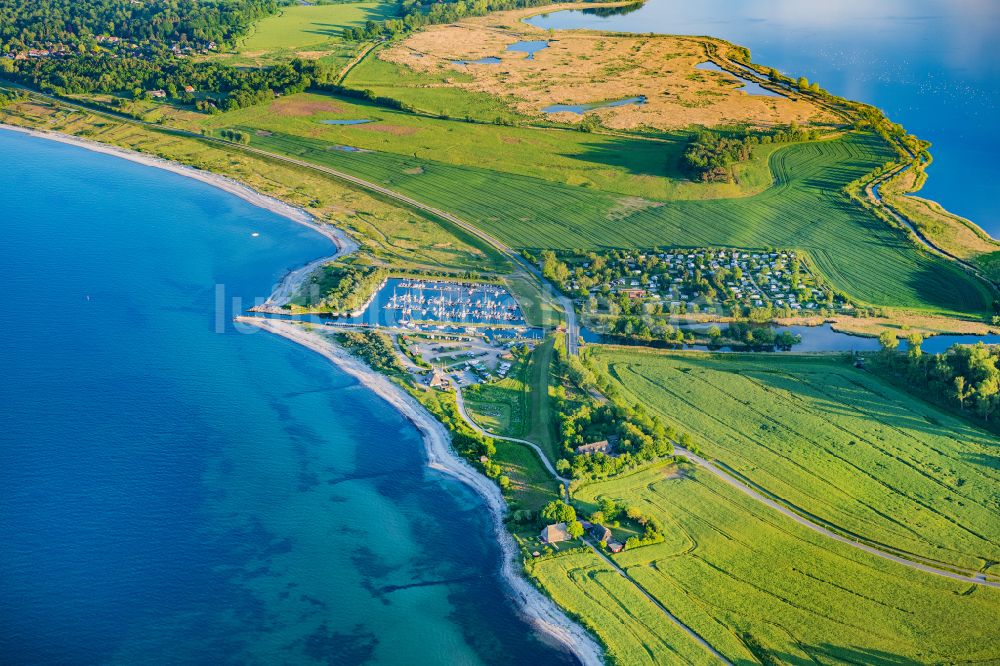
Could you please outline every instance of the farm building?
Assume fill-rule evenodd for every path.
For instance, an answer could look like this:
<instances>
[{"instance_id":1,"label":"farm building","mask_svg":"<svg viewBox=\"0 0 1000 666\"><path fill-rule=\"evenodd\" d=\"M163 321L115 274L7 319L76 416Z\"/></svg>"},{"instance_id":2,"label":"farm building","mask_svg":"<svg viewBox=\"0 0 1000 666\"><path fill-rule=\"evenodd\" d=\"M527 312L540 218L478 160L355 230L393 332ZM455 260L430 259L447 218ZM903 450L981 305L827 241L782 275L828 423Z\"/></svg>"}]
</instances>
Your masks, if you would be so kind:
<instances>
[{"instance_id":1,"label":"farm building","mask_svg":"<svg viewBox=\"0 0 1000 666\"><path fill-rule=\"evenodd\" d=\"M621 552L624 548L623 544L615 541L611 541L606 543L609 550L613 553L617 553Z\"/></svg>"},{"instance_id":2,"label":"farm building","mask_svg":"<svg viewBox=\"0 0 1000 666\"><path fill-rule=\"evenodd\" d=\"M545 543L551 544L569 540L570 537L567 531L566 523L557 523L545 527L540 534L540 539Z\"/></svg>"},{"instance_id":3,"label":"farm building","mask_svg":"<svg viewBox=\"0 0 1000 666\"><path fill-rule=\"evenodd\" d=\"M610 454L612 447L608 439L582 445L576 448L576 453L580 455L585 454L591 454L599 452L607 454Z\"/></svg>"},{"instance_id":4,"label":"farm building","mask_svg":"<svg viewBox=\"0 0 1000 666\"><path fill-rule=\"evenodd\" d=\"M592 525L591 534L595 539L608 543L613 542L613 536L610 529L602 525Z\"/></svg>"}]
</instances>

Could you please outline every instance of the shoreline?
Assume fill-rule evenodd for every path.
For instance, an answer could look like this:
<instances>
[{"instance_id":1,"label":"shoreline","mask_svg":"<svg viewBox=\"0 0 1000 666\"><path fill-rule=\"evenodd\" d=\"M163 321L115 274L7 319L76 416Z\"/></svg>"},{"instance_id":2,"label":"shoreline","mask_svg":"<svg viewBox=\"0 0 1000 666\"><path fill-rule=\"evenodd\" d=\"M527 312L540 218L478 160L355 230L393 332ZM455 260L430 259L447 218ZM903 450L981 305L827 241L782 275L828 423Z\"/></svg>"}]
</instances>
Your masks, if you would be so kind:
<instances>
[{"instance_id":1,"label":"shoreline","mask_svg":"<svg viewBox=\"0 0 1000 666\"><path fill-rule=\"evenodd\" d=\"M562 648L586 666L603 664L603 650L583 627L571 619L548 597L535 588L515 567L517 547L503 523L506 505L498 488L453 452L447 429L411 396L341 348L301 329L287 320L240 316L235 320L285 338L320 354L386 402L417 428L424 443L427 467L447 475L469 486L482 498L490 513L494 531L501 553L500 578L512 594L516 609L543 639ZM251 204L309 228L329 239L337 249L333 255L316 259L288 273L275 287L267 302L276 307L281 299L289 299L313 270L324 263L354 253L360 246L338 227L318 220L305 210L259 192L246 185L228 177L162 158L68 134L0 123L0 129L58 142L109 155L197 180L236 196Z\"/></svg>"},{"instance_id":2,"label":"shoreline","mask_svg":"<svg viewBox=\"0 0 1000 666\"><path fill-rule=\"evenodd\" d=\"M405 391L334 343L304 329L291 321L239 315L234 321L277 335L302 346L324 357L386 402L417 428L424 443L427 467L458 480L473 489L483 500L489 511L501 553L500 577L511 592L518 610L539 634L557 643L585 665L603 664L603 651L589 633L569 617L548 597L535 588L516 569L517 546L503 524L506 504L498 487L471 467L451 449L450 437L445 427Z\"/></svg>"},{"instance_id":3,"label":"shoreline","mask_svg":"<svg viewBox=\"0 0 1000 666\"><path fill-rule=\"evenodd\" d=\"M109 155L147 166L156 168L199 181L233 195L257 207L268 211L311 229L331 241L337 250L331 255L318 258L288 272L275 287L265 303L277 308L286 304L312 272L323 264L354 253L360 246L342 230L334 225L320 221L306 210L257 191L246 185L226 176L155 156L63 133L0 123L0 129L20 133L33 137L75 146L94 152Z\"/></svg>"}]
</instances>

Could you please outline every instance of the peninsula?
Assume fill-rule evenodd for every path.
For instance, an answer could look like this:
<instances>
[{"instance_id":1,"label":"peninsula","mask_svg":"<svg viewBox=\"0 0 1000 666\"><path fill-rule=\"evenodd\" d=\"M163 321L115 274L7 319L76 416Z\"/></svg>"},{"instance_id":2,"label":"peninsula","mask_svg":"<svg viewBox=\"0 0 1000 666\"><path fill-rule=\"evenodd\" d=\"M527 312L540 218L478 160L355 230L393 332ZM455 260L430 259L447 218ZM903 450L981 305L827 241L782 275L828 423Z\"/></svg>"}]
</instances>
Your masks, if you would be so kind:
<instances>
[{"instance_id":1,"label":"peninsula","mask_svg":"<svg viewBox=\"0 0 1000 666\"><path fill-rule=\"evenodd\" d=\"M628 12L640 5L499 0L481 3L277 3L272 0L228 0L172 6L100 0L89 14L57 0L39 0L63 27L18 2L0 2L0 128L72 143L202 180L317 231L335 244L330 256L309 257L227 326L279 335L319 354L385 400L421 432L428 468L467 484L482 499L501 549L500 575L513 603L542 638L582 663L986 663L1000 659L993 619L1000 614L1000 512L996 447L1000 431L1000 244L976 225L917 195L931 161L931 146L876 108L755 60L747 48L715 37L540 29L529 20L556 11Z\"/></svg>"}]
</instances>

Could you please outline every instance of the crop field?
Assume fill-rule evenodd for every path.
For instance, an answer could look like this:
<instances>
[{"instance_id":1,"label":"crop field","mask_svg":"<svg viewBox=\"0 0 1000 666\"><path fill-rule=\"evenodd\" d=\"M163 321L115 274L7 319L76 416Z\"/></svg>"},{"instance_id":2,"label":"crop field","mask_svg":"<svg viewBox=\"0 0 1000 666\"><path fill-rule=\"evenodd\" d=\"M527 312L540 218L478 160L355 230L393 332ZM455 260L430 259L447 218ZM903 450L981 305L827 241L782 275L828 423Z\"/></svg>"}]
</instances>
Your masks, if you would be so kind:
<instances>
[{"instance_id":1,"label":"crop field","mask_svg":"<svg viewBox=\"0 0 1000 666\"><path fill-rule=\"evenodd\" d=\"M848 199L842 187L892 158L889 149L878 136L853 132L836 139L792 145L773 152L770 161L776 184L758 195L743 198L701 201L660 201L616 195L583 187L571 187L538 179L481 168L459 167L423 158L380 152L352 152L323 141L273 132L268 136L254 136L254 145L338 169L391 188L461 216L515 248L589 249L668 246L679 247L723 246L745 248L783 247L807 252L815 267L837 287L861 303L926 310L940 313L983 314L992 300L987 286L953 263L922 251L900 231L893 229Z\"/></svg>"},{"instance_id":2,"label":"crop field","mask_svg":"<svg viewBox=\"0 0 1000 666\"><path fill-rule=\"evenodd\" d=\"M663 521L668 537L664 543L634 549L613 557L627 573L682 621L735 663L748 663L749 652L764 663L823 664L996 663L1000 658L1000 638L995 631L995 619L1000 613L1000 590L970 585L909 569L832 541L797 524L708 475L688 468L681 476L670 466L657 466L629 476L584 487L577 492L577 499L594 507L600 497L629 502ZM548 571L547 585L555 596L577 594L579 573ZM610 595L630 605L637 603L617 589ZM632 655L643 641L632 639ZM589 609L596 619L601 609Z\"/></svg>"},{"instance_id":3,"label":"crop field","mask_svg":"<svg viewBox=\"0 0 1000 666\"><path fill-rule=\"evenodd\" d=\"M711 655L678 628L651 602L596 555L591 552L576 551L530 563L529 570L558 604L576 617L604 643L611 663L625 665L689 663L706 665L716 663Z\"/></svg>"},{"instance_id":4,"label":"crop field","mask_svg":"<svg viewBox=\"0 0 1000 666\"><path fill-rule=\"evenodd\" d=\"M738 197L762 191L772 184L767 158L779 145L757 146L754 158L738 167L739 183L693 183L682 170L682 156L691 134L686 131L659 134L654 141L646 138L585 133L571 130L545 131L528 127L510 127L426 117L382 107L362 101L328 95L303 93L262 105L198 119L197 128L215 129L238 125L368 150L385 152L407 157L419 156L450 165L482 168L626 195L662 199L701 199ZM327 124L339 120L365 120L369 122L352 125Z\"/></svg>"},{"instance_id":5,"label":"crop field","mask_svg":"<svg viewBox=\"0 0 1000 666\"><path fill-rule=\"evenodd\" d=\"M639 402L692 435L707 455L803 515L870 542L969 570L984 569L1000 560L1000 474L995 436L885 383L839 357L672 354L603 348L594 355L631 401Z\"/></svg>"}]
</instances>

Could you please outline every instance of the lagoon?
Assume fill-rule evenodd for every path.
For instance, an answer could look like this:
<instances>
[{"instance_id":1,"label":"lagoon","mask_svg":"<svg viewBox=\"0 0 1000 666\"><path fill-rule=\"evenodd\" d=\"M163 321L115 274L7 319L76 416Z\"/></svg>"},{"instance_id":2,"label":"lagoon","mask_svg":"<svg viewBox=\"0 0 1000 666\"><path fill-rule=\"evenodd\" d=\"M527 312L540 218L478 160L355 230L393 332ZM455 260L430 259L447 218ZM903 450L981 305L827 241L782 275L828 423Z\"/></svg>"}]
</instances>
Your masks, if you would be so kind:
<instances>
[{"instance_id":1,"label":"lagoon","mask_svg":"<svg viewBox=\"0 0 1000 666\"><path fill-rule=\"evenodd\" d=\"M517 615L498 576L499 552L483 502L465 486L427 470L418 433L395 410L308 350L266 333L239 334L229 322L233 313L265 297L286 271L330 251L329 241L302 227L198 181L74 147L0 130L0 206L5 241L0 244L0 275L5 285L0 444L0 581L0 663L93 663L453 663L566 662L566 656L540 643Z\"/></svg>"},{"instance_id":2,"label":"lagoon","mask_svg":"<svg viewBox=\"0 0 1000 666\"><path fill-rule=\"evenodd\" d=\"M725 73L728 76L736 79L743 84L738 89L748 94L753 95L776 97L784 97L779 93L765 88L755 81L746 78L740 77L728 72L712 61L706 61L696 65L696 69L719 72Z\"/></svg>"},{"instance_id":3,"label":"lagoon","mask_svg":"<svg viewBox=\"0 0 1000 666\"><path fill-rule=\"evenodd\" d=\"M917 136L932 142L933 165L929 168L929 180L919 195L941 202L948 210L971 219L996 237L1000 236L1000 209L996 205L996 183L1000 181L1000 125L994 119L1000 115L1000 60L994 52L1000 37L1000 2L951 2L947 0L887 0L881 3L859 0L813 3L796 0L705 0L695 3L651 0L632 12L601 17L595 9L562 11L535 17L528 22L542 28L569 29L578 28L649 33L713 35L750 48L754 62L772 66L793 77L804 76L836 94L877 105Z\"/></svg>"}]
</instances>

